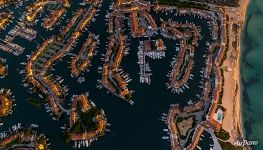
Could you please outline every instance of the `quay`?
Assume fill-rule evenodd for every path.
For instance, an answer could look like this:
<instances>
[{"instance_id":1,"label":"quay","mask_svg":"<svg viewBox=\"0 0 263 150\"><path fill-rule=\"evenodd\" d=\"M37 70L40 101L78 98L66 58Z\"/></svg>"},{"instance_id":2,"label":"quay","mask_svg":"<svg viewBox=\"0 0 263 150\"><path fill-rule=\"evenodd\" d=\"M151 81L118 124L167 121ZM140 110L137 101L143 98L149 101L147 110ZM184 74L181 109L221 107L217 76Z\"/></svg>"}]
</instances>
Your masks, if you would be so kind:
<instances>
[{"instance_id":1,"label":"quay","mask_svg":"<svg viewBox=\"0 0 263 150\"><path fill-rule=\"evenodd\" d=\"M110 38L109 46L105 55L102 74L102 85L113 94L125 100L130 101L131 99L131 91L128 89L126 80L128 80L129 79L124 79L120 73L120 66L122 59L125 54L126 43L126 39L127 37L123 35L111 35Z\"/></svg>"},{"instance_id":2,"label":"quay","mask_svg":"<svg viewBox=\"0 0 263 150\"><path fill-rule=\"evenodd\" d=\"M52 30L50 29L53 29L56 24L60 19L66 11L67 10L63 7L60 8L56 10L53 10L50 15L49 17L48 15L48 17L44 19L43 26L44 28Z\"/></svg>"},{"instance_id":3,"label":"quay","mask_svg":"<svg viewBox=\"0 0 263 150\"><path fill-rule=\"evenodd\" d=\"M25 128L19 127L16 125L15 125L11 127L15 130L13 132L9 131L9 135L0 140L0 149L17 149L21 150L26 149L45 150L49 150L49 147L50 143L48 143L48 140L44 134L38 134L38 132L30 128Z\"/></svg>"},{"instance_id":4,"label":"quay","mask_svg":"<svg viewBox=\"0 0 263 150\"><path fill-rule=\"evenodd\" d=\"M96 48L98 41L98 39L96 39L95 35L90 34L85 42L82 46L82 47L79 52L79 54L72 58L71 63L71 75L74 76L79 76L81 72L82 72L88 69L88 68L91 64L91 60L95 54L96 52Z\"/></svg>"},{"instance_id":5,"label":"quay","mask_svg":"<svg viewBox=\"0 0 263 150\"><path fill-rule=\"evenodd\" d=\"M0 12L0 31L5 29L8 25L11 21L12 23L13 16L13 12L7 12L9 13L5 12ZM0 1L0 5L1 7L1 3Z\"/></svg>"},{"instance_id":6,"label":"quay","mask_svg":"<svg viewBox=\"0 0 263 150\"><path fill-rule=\"evenodd\" d=\"M192 76L191 71L194 66L194 61L195 47L200 36L198 28L193 24L189 23L185 24L181 24L170 22L163 21L161 26L162 28L162 34L167 37L170 38L175 39L173 40L179 39L180 41L179 53L175 61L172 61L171 66L174 66L168 75L171 81L167 83L167 87L168 89L172 89L172 92L180 93L183 92L183 87L188 87L187 82L191 77ZM182 73L181 70L186 70Z\"/></svg>"},{"instance_id":7,"label":"quay","mask_svg":"<svg viewBox=\"0 0 263 150\"><path fill-rule=\"evenodd\" d=\"M23 3L23 0L0 0L0 8L4 8L13 4L16 4Z\"/></svg>"},{"instance_id":8,"label":"quay","mask_svg":"<svg viewBox=\"0 0 263 150\"><path fill-rule=\"evenodd\" d=\"M151 75L152 75L149 63L147 62L146 61L146 57L150 57L152 59L161 59L165 57L166 46L165 45L162 39L160 38L161 39L154 40L150 40L140 41L140 45L138 48L137 57L138 55L138 62L140 69L139 73L140 77L140 83L145 83L149 85L151 84Z\"/></svg>"}]
</instances>

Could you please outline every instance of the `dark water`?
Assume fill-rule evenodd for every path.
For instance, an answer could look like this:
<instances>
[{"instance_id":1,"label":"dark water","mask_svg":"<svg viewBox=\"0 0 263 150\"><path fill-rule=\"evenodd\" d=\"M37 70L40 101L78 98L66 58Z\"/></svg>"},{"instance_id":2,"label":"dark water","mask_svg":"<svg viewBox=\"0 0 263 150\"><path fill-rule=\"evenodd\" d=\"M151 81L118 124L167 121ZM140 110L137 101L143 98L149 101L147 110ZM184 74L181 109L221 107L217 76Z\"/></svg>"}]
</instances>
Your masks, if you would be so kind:
<instances>
[{"instance_id":1,"label":"dark water","mask_svg":"<svg viewBox=\"0 0 263 150\"><path fill-rule=\"evenodd\" d=\"M164 40L167 47L166 57L161 60L153 60L147 59L150 63L153 74L152 78L152 82L151 86L139 84L139 74L138 76L139 67L137 64L137 48L139 45L139 39L131 40L130 54L123 59L122 67L125 72L128 72L133 80L129 85L130 88L136 91L133 96L134 105L133 106L107 93L105 89L101 90L94 88L101 76L97 72L98 66L102 66L102 62L100 61L101 55L105 53L105 43L107 43L107 38L106 27L104 17L108 10L111 1L104 0L101 10L96 20L89 29L88 31L100 36L100 45L98 51L98 55L94 58L89 72L85 74L86 82L82 84L76 83L77 79L70 77L70 70L66 69L69 65L70 56L66 56L53 67L57 70L52 73L62 76L64 80L63 85L67 85L70 89L67 99L68 101L73 94L79 94L88 91L90 92L90 97L98 108L103 108L106 113L108 121L111 125L108 129L112 130L91 145L90 150L170 150L170 142L164 140L160 137L168 135L162 130L168 126L160 120L162 113L167 113L169 109L170 104L178 103L182 106L187 105L187 101L191 99L195 102L197 99L196 94L201 94L201 90L199 87L201 79L199 70L205 65L205 59L201 56L206 53L207 48L204 41L210 41L208 28L206 20L200 20L191 16L177 17L171 15L159 14L154 16L159 23L159 17L185 22L186 19L193 22L202 28L202 34L203 38L200 42L195 54L195 66L193 70L194 79L188 83L190 88L180 95L172 94L166 89L165 84L169 78L165 76L171 68L169 63L177 53L175 50L175 44L179 41ZM25 67L19 64L27 60L26 56L34 52L37 48L36 42L40 44L44 41L39 37L32 43L17 37L16 43L26 47L25 52L21 55L17 57L0 51L0 56L6 58L9 66L9 75L4 79L0 79L0 87L11 89L15 95L17 105L14 109L13 115L3 119L4 125L0 127L0 131L6 130L12 125L20 122L27 126L34 123L39 125L39 131L45 134L50 140L52 150L68 150L73 149L71 144L66 144L62 141L60 126L67 122L67 116L61 122L53 121L43 106L42 110L38 110L25 100L30 97L36 97L38 95L30 94L30 90L22 86L22 76L18 72ZM40 35L46 39L55 34L59 33L59 26L53 31L46 32L40 25L41 20L34 28L38 30ZM61 24L65 25L65 20L70 18L72 11L78 7L78 1L75 1ZM77 53L79 49L89 34L85 32L79 41L79 45L71 52ZM19 16L18 11L23 12L25 8L21 7L15 11L17 16ZM16 23L14 22L7 30L9 31ZM0 34L1 39L4 38L5 32ZM200 146L209 144L207 142L203 143L201 142ZM47 14L42 14L42 17Z\"/></svg>"},{"instance_id":2,"label":"dark water","mask_svg":"<svg viewBox=\"0 0 263 150\"><path fill-rule=\"evenodd\" d=\"M259 150L263 150L263 112L262 108L263 104L263 91L262 93L263 87L263 37L262 33L263 33L263 0L251 0L246 17L246 24L243 32L242 41L241 67L242 84L243 102L242 110L243 114L243 126L245 130L245 136L250 140L255 140L259 141L259 144L253 148Z\"/></svg>"}]
</instances>

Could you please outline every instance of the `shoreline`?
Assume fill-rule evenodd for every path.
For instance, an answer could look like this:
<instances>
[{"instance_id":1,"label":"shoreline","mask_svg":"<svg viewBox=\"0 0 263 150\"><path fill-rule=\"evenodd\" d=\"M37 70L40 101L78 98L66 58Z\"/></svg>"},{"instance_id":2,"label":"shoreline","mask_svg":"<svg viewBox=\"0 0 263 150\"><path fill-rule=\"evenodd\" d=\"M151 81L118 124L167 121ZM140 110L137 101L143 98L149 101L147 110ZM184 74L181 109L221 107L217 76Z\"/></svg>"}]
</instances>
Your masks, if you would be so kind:
<instances>
[{"instance_id":1,"label":"shoreline","mask_svg":"<svg viewBox=\"0 0 263 150\"><path fill-rule=\"evenodd\" d=\"M240 29L239 40L238 52L239 51L238 57L236 70L237 72L237 83L238 89L236 98L238 103L237 103L239 107L238 116L239 121L238 123L239 131L241 135L242 138L245 139L244 130L243 131L242 120L242 114L241 93L241 76L240 72L241 64L240 66L241 56L240 57L242 48L241 46L242 36L244 29L246 22L245 24L246 18L247 10L249 6L250 2L250 0L240 0L240 8L239 8L242 13L241 15L242 19L242 25Z\"/></svg>"},{"instance_id":2,"label":"shoreline","mask_svg":"<svg viewBox=\"0 0 263 150\"><path fill-rule=\"evenodd\" d=\"M242 105L241 101L242 101L241 93L242 87L241 89L242 83L241 79L242 79L240 71L241 65L241 58L240 54L242 54L242 46L241 48L242 34L243 34L246 23L247 11L250 4L251 0L240 0L240 9L243 13L242 14L242 26L240 30L241 31L239 36L240 38L239 53L239 57L237 62L238 64L239 69L238 70L238 84L239 88L237 98L239 102L240 109L239 116L239 129L241 132L242 139L246 139L244 130L242 114ZM251 148L250 146L246 146L245 145L244 150L251 150Z\"/></svg>"},{"instance_id":3,"label":"shoreline","mask_svg":"<svg viewBox=\"0 0 263 150\"><path fill-rule=\"evenodd\" d=\"M241 22L239 32L237 36L238 40L238 45L236 49L237 53L237 59L233 61L229 59L225 60L224 65L221 67L228 67L230 66L233 70L232 72L228 72L224 71L224 79L225 77L224 85L225 83L223 101L222 105L227 109L226 112L225 118L223 122L223 128L227 131L228 131L230 135L230 139L228 141L233 144L237 141L239 140L243 140L245 137L242 124L242 115L241 92L241 85L240 62L241 49L242 33L244 28L246 16L246 14L250 1L251 0L240 0L238 9L236 13L239 13L240 18L239 21ZM244 147L244 149L250 149L245 147ZM229 100L233 100L234 101L229 101ZM226 81L230 80L230 82Z\"/></svg>"}]
</instances>

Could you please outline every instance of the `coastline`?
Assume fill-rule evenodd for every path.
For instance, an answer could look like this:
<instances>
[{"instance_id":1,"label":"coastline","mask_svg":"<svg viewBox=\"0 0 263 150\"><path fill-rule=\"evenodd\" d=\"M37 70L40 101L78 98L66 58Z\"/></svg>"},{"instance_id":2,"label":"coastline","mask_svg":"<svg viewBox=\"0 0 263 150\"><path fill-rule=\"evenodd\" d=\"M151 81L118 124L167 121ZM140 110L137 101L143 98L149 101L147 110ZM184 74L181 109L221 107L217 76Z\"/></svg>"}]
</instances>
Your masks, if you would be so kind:
<instances>
[{"instance_id":1,"label":"coastline","mask_svg":"<svg viewBox=\"0 0 263 150\"><path fill-rule=\"evenodd\" d=\"M229 72L225 71L224 72L224 79L225 77L224 86L224 92L222 105L226 108L226 112L225 117L223 123L223 128L227 131L228 131L230 135L230 139L228 141L233 144L237 141L240 140L244 139L244 133L242 125L242 120L241 97L241 87L240 64L241 44L241 38L243 30L245 23L247 9L249 5L250 1L251 0L240 0L239 3L240 7L238 9L234 14L239 14L239 20L235 19L240 22L240 27L238 35L238 45L236 49L237 53L237 59L233 61L228 58L224 63L225 64L221 67L229 67L233 70ZM245 147L244 147L244 149L250 149ZM229 12L232 13L234 12Z\"/></svg>"},{"instance_id":2,"label":"coastline","mask_svg":"<svg viewBox=\"0 0 263 150\"><path fill-rule=\"evenodd\" d=\"M239 53L238 57L236 70L237 74L237 79L238 89L236 98L238 103L236 104L240 107L236 107L239 108L239 111L237 111L239 117L238 118L238 125L241 136L244 140L245 137L242 124L242 114L241 95L241 79L240 68L241 68L240 64L241 58L240 56L242 48L241 45L242 34L244 29L246 16L248 7L249 7L250 1L251 0L240 0L240 8L239 8L241 13L242 21L242 25L240 30L239 39L239 44L238 49Z\"/></svg>"}]
</instances>

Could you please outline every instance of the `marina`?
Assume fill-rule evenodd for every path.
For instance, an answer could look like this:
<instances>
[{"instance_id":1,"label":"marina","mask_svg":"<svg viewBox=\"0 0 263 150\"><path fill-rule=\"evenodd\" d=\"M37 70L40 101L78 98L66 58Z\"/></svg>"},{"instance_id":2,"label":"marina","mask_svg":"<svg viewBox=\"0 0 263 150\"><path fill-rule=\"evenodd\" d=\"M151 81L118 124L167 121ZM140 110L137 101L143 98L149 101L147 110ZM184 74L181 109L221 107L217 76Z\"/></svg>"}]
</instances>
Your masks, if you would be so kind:
<instances>
[{"instance_id":1,"label":"marina","mask_svg":"<svg viewBox=\"0 0 263 150\"><path fill-rule=\"evenodd\" d=\"M20 107L15 107L11 116L1 119L3 136L12 138L12 134L5 135L3 131L13 125L10 123L19 122L26 126L33 123L37 128L38 132L43 132L52 144L47 147L51 149L70 149L74 148L83 149L87 147L92 150L99 149L119 150L150 149L154 150L167 149L220 149L216 134L221 131L226 113L222 98L224 90L224 76L227 71L231 72L231 67L225 67L223 63L228 55L229 42L238 41L238 36L230 40L229 25L238 34L239 27L233 28L241 22L229 24L228 17L229 13L225 8L209 5L204 9L172 6L152 1L130 0L102 1L103 0L57 1L48 0L32 1L28 0L18 3L8 9L14 17L3 23L3 29L1 29L0 54L3 60L0 64L0 76L2 65L4 80L0 79L0 84L15 92L16 104ZM238 58L233 51L231 58L234 62ZM18 138L23 133L17 132L14 139ZM0 4L4 10L9 4ZM24 119L26 115L29 119Z\"/></svg>"}]
</instances>

